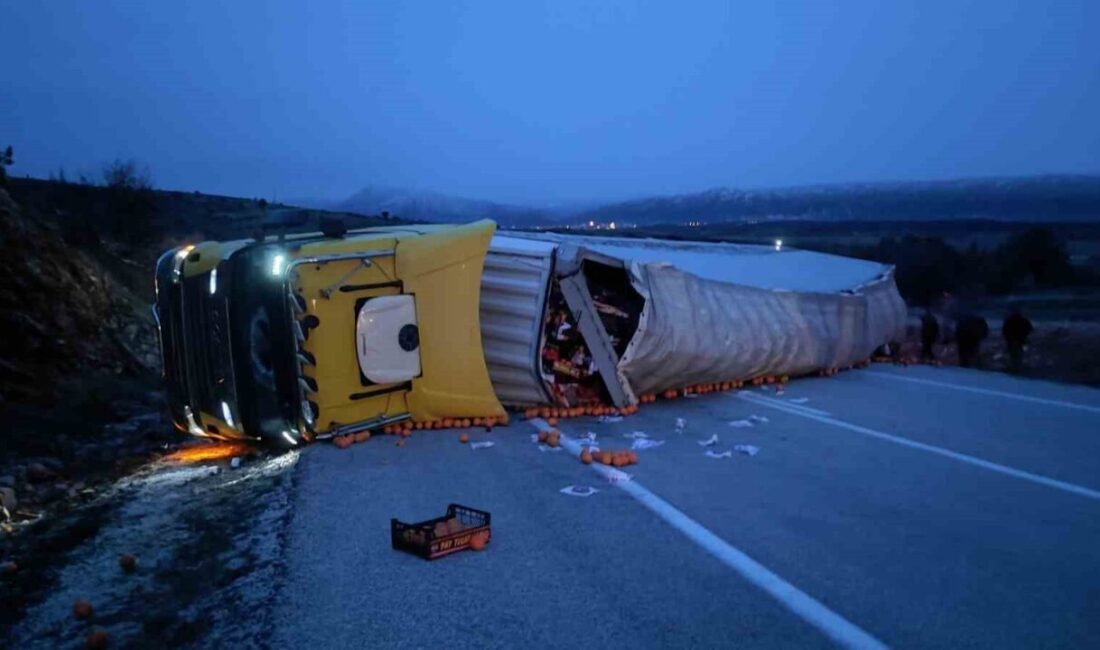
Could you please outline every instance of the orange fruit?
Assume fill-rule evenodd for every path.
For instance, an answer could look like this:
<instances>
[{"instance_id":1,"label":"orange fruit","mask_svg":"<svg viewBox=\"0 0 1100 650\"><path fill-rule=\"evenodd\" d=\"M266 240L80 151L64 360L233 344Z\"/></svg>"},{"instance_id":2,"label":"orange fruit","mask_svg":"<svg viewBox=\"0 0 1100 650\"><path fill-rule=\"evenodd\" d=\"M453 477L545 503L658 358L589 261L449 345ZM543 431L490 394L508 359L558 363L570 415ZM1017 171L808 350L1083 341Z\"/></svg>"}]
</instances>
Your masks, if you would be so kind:
<instances>
[{"instance_id":1,"label":"orange fruit","mask_svg":"<svg viewBox=\"0 0 1100 650\"><path fill-rule=\"evenodd\" d=\"M92 605L87 600L79 599L73 604L73 613L75 618L82 620L89 618L92 615L93 611Z\"/></svg>"},{"instance_id":2,"label":"orange fruit","mask_svg":"<svg viewBox=\"0 0 1100 650\"><path fill-rule=\"evenodd\" d=\"M365 431L356 433L353 437L355 443L359 443L364 442L369 438L369 433Z\"/></svg>"},{"instance_id":3,"label":"orange fruit","mask_svg":"<svg viewBox=\"0 0 1100 650\"><path fill-rule=\"evenodd\" d=\"M612 458L612 465L615 467L621 467L627 464L625 457L620 453L615 453Z\"/></svg>"},{"instance_id":4,"label":"orange fruit","mask_svg":"<svg viewBox=\"0 0 1100 650\"><path fill-rule=\"evenodd\" d=\"M607 451L601 451L599 455L599 460L601 464L608 465L612 465L613 456L611 452Z\"/></svg>"},{"instance_id":5,"label":"orange fruit","mask_svg":"<svg viewBox=\"0 0 1100 650\"><path fill-rule=\"evenodd\" d=\"M547 423L551 426L557 426L559 422L559 421L557 417L551 417L547 419Z\"/></svg>"},{"instance_id":6,"label":"orange fruit","mask_svg":"<svg viewBox=\"0 0 1100 650\"><path fill-rule=\"evenodd\" d=\"M539 431L538 436L537 434L537 439L539 443L545 443L549 435L547 431Z\"/></svg>"},{"instance_id":7,"label":"orange fruit","mask_svg":"<svg viewBox=\"0 0 1100 650\"><path fill-rule=\"evenodd\" d=\"M473 426L482 426L483 422L483 419L479 417L475 417L477 418L473 418L472 423Z\"/></svg>"},{"instance_id":8,"label":"orange fruit","mask_svg":"<svg viewBox=\"0 0 1100 650\"><path fill-rule=\"evenodd\" d=\"M459 442L462 443L468 443L469 441L469 435L466 433L462 433L459 438Z\"/></svg>"},{"instance_id":9,"label":"orange fruit","mask_svg":"<svg viewBox=\"0 0 1100 650\"><path fill-rule=\"evenodd\" d=\"M89 650L101 650L108 647L108 638L106 632L101 629L95 629L86 636L85 647Z\"/></svg>"},{"instance_id":10,"label":"orange fruit","mask_svg":"<svg viewBox=\"0 0 1100 650\"><path fill-rule=\"evenodd\" d=\"M461 422L461 427L464 428L469 428L471 425L471 421L468 419L463 419Z\"/></svg>"},{"instance_id":11,"label":"orange fruit","mask_svg":"<svg viewBox=\"0 0 1100 650\"><path fill-rule=\"evenodd\" d=\"M443 427L446 428L452 428L455 421L451 418L445 418L443 421Z\"/></svg>"},{"instance_id":12,"label":"orange fruit","mask_svg":"<svg viewBox=\"0 0 1100 650\"><path fill-rule=\"evenodd\" d=\"M560 443L560 437L558 432L553 432L548 435L547 443L550 447L555 448L559 447Z\"/></svg>"},{"instance_id":13,"label":"orange fruit","mask_svg":"<svg viewBox=\"0 0 1100 650\"><path fill-rule=\"evenodd\" d=\"M129 573L135 570L137 564L137 560L133 555L127 554L122 554L119 559L119 565L123 571Z\"/></svg>"},{"instance_id":14,"label":"orange fruit","mask_svg":"<svg viewBox=\"0 0 1100 650\"><path fill-rule=\"evenodd\" d=\"M470 539L469 546L473 551L482 551L486 546L488 542L488 535L485 531L474 534Z\"/></svg>"},{"instance_id":15,"label":"orange fruit","mask_svg":"<svg viewBox=\"0 0 1100 650\"><path fill-rule=\"evenodd\" d=\"M581 452L580 457L581 462L586 465L591 464L592 460L593 460L591 452L586 448Z\"/></svg>"},{"instance_id":16,"label":"orange fruit","mask_svg":"<svg viewBox=\"0 0 1100 650\"><path fill-rule=\"evenodd\" d=\"M638 456L636 452L632 451L626 451L627 459L629 464L636 464L638 461Z\"/></svg>"}]
</instances>

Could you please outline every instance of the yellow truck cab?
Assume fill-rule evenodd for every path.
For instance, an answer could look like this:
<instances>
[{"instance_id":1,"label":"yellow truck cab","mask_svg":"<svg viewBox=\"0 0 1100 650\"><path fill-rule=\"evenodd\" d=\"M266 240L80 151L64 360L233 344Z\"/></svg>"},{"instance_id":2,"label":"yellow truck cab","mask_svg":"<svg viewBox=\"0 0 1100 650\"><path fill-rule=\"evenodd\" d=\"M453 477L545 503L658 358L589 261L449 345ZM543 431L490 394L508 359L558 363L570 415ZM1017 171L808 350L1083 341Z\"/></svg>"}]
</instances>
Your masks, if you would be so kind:
<instances>
[{"instance_id":1,"label":"yellow truck cab","mask_svg":"<svg viewBox=\"0 0 1100 650\"><path fill-rule=\"evenodd\" d=\"M337 236L305 235L278 241L205 242L168 251L159 260L156 272L157 300L154 310L159 326L170 409L177 428L199 436L264 441L290 447L312 440L378 428L408 419L422 423L447 417L499 417L505 414L491 387L482 348L479 321L479 288L485 256L496 226L489 220L458 226L414 225L363 229Z\"/></svg>"}]
</instances>

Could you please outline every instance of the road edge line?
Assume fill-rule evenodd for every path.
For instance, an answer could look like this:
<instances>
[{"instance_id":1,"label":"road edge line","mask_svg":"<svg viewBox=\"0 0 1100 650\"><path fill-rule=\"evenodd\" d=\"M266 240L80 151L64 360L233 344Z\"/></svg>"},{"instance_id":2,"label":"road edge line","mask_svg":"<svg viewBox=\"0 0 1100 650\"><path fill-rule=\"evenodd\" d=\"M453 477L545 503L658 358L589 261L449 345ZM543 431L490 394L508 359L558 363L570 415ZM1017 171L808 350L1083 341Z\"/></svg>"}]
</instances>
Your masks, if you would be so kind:
<instances>
[{"instance_id":1,"label":"road edge line","mask_svg":"<svg viewBox=\"0 0 1100 650\"><path fill-rule=\"evenodd\" d=\"M1050 487L1100 501L1100 491L986 460L978 457L861 426L831 417L821 416L793 409L784 405L768 404L754 400L745 400L750 402L806 418L907 447L931 453L1015 478Z\"/></svg>"},{"instance_id":2,"label":"road edge line","mask_svg":"<svg viewBox=\"0 0 1100 650\"><path fill-rule=\"evenodd\" d=\"M1004 391L989 389L914 377L907 377L892 373L876 371L864 371L869 375L902 381L906 381L931 386L1011 399L1065 408L1081 410L1100 414L1100 407L1072 402L1030 396Z\"/></svg>"}]
</instances>

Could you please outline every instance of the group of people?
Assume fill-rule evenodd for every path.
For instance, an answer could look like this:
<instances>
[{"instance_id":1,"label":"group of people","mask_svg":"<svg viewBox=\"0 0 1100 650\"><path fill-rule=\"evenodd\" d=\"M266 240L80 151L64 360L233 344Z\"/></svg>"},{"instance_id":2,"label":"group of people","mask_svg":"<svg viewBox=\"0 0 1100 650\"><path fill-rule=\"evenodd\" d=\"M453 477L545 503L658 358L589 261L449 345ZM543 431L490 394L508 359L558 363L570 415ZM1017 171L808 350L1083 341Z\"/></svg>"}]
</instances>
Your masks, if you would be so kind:
<instances>
[{"instance_id":1,"label":"group of people","mask_svg":"<svg viewBox=\"0 0 1100 650\"><path fill-rule=\"evenodd\" d=\"M978 314L968 313L957 318L955 322L955 338L958 348L959 365L965 367L981 366L980 355L981 342L989 335L989 329L986 319ZM1023 353L1028 338L1033 329L1032 322L1020 312L1019 308L1013 307L1003 321L1002 332L1006 345L1009 358L1009 370L1014 373L1019 372L1023 366ZM935 360L934 344L940 340L941 330L939 322L931 310L926 310L921 321L922 360Z\"/></svg>"}]
</instances>

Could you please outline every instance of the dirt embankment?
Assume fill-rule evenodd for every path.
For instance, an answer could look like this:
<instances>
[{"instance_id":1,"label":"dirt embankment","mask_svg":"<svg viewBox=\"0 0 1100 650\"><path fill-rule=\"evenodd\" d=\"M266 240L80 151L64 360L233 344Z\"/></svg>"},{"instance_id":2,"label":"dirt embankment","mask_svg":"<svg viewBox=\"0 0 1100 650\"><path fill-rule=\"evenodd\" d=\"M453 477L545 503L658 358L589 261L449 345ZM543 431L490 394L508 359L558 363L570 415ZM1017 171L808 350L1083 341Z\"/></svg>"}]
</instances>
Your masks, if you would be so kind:
<instances>
[{"instance_id":1,"label":"dirt embankment","mask_svg":"<svg viewBox=\"0 0 1100 650\"><path fill-rule=\"evenodd\" d=\"M159 355L156 329L149 308L152 295L139 295L139 282L148 284L149 268L131 260L132 251L109 239L79 244L70 240L72 232L58 216L19 206L6 191L0 189L0 332L0 411L0 524L6 534L0 544L6 547L13 525L38 517L45 510L87 497L97 482L123 473L177 436L163 417L158 383Z\"/></svg>"},{"instance_id":2,"label":"dirt embankment","mask_svg":"<svg viewBox=\"0 0 1100 650\"><path fill-rule=\"evenodd\" d=\"M156 329L146 300L136 295L128 283L104 267L91 253L66 241L58 223L25 214L6 192L0 190L0 328L8 334L0 339L0 397L5 402L54 404L73 383L97 375L136 377L156 373L159 366ZM126 264L126 251L109 242L100 242L100 252ZM131 261L135 272L149 273L143 266Z\"/></svg>"}]
</instances>

